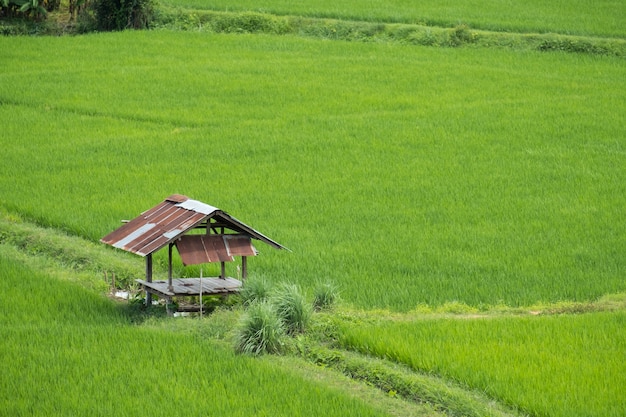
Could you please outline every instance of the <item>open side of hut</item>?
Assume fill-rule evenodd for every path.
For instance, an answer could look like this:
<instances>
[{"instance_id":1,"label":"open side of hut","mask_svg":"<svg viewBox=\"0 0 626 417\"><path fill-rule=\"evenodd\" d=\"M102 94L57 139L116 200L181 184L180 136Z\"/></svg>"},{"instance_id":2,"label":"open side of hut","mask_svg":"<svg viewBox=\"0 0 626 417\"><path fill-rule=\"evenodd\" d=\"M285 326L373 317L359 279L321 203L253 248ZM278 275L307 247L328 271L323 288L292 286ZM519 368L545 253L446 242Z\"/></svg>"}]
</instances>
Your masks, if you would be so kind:
<instances>
[{"instance_id":1,"label":"open side of hut","mask_svg":"<svg viewBox=\"0 0 626 417\"><path fill-rule=\"evenodd\" d=\"M146 292L146 303L150 304L153 295L166 299L170 304L174 296L195 296L217 294L225 295L238 292L243 283L239 279L225 276L225 262L235 261L235 257L241 257L241 271L242 281L247 277L247 257L258 255L251 239L262 241L277 249L286 249L285 247L217 208L182 195L171 195L161 203L143 213L101 239L102 243L145 257L146 261L146 273L145 280L136 280ZM221 266L220 277L172 278L172 257L174 245L180 254L183 264L188 265L220 262ZM168 280L153 280L152 253L168 246Z\"/></svg>"}]
</instances>

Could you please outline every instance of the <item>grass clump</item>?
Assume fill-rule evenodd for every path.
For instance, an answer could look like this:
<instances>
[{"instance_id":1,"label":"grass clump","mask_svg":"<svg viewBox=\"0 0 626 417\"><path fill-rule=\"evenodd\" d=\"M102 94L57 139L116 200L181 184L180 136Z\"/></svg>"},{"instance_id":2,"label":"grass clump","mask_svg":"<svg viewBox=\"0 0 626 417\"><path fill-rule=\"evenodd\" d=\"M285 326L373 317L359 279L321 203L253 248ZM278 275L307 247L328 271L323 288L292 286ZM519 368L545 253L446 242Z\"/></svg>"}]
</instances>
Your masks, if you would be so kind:
<instances>
[{"instance_id":1,"label":"grass clump","mask_svg":"<svg viewBox=\"0 0 626 417\"><path fill-rule=\"evenodd\" d=\"M283 283L275 291L272 298L272 302L276 308L277 313L281 320L288 334L292 335L304 332L309 324L312 316L312 308L298 286L294 284Z\"/></svg>"},{"instance_id":2,"label":"grass clump","mask_svg":"<svg viewBox=\"0 0 626 417\"><path fill-rule=\"evenodd\" d=\"M235 339L235 350L240 353L250 354L256 356L266 353L280 353L284 347L284 343L283 339L285 334L283 323L278 315L274 306L268 301L259 301L251 304L240 320L237 333Z\"/></svg>"},{"instance_id":3,"label":"grass clump","mask_svg":"<svg viewBox=\"0 0 626 417\"><path fill-rule=\"evenodd\" d=\"M271 285L264 277L258 276L246 280L243 285L239 293L240 298L243 305L249 305L257 301L262 301L267 299L271 290Z\"/></svg>"},{"instance_id":4,"label":"grass clump","mask_svg":"<svg viewBox=\"0 0 626 417\"><path fill-rule=\"evenodd\" d=\"M268 286L266 281L262 279L249 280L242 290L242 303L247 307L240 320L235 337L235 348L237 352L257 356L265 353L274 354L284 352L286 336L292 336L305 332L312 318L313 309L297 285L284 283L279 285L268 297Z\"/></svg>"},{"instance_id":5,"label":"grass clump","mask_svg":"<svg viewBox=\"0 0 626 417\"><path fill-rule=\"evenodd\" d=\"M319 282L314 289L313 307L317 311L327 310L332 308L337 302L339 298L339 293L338 288L335 284L328 282Z\"/></svg>"}]
</instances>

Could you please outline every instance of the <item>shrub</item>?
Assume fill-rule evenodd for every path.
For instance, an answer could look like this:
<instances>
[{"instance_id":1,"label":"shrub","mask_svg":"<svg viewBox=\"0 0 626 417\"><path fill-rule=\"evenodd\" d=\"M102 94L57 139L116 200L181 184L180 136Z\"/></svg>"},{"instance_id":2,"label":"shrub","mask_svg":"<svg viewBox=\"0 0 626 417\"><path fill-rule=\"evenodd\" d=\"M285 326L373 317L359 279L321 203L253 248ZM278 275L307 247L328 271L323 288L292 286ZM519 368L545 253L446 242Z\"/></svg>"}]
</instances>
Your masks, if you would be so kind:
<instances>
[{"instance_id":1,"label":"shrub","mask_svg":"<svg viewBox=\"0 0 626 417\"><path fill-rule=\"evenodd\" d=\"M265 353L280 353L283 348L284 326L273 305L267 301L256 302L251 304L246 312L242 317L239 323L235 340L235 348L237 352L254 355L259 355Z\"/></svg>"},{"instance_id":2,"label":"shrub","mask_svg":"<svg viewBox=\"0 0 626 417\"><path fill-rule=\"evenodd\" d=\"M305 298L297 285L284 283L273 293L272 301L276 308L277 313L282 321L287 333L292 334L300 333L304 332L310 321L312 314L312 307L307 303Z\"/></svg>"},{"instance_id":3,"label":"shrub","mask_svg":"<svg viewBox=\"0 0 626 417\"><path fill-rule=\"evenodd\" d=\"M109 31L129 29L141 29L148 28L153 20L155 11L152 0L96 0L95 6L97 26L98 30Z\"/></svg>"},{"instance_id":4,"label":"shrub","mask_svg":"<svg viewBox=\"0 0 626 417\"><path fill-rule=\"evenodd\" d=\"M475 35L470 31L469 27L465 24L460 24L450 31L449 38L449 42L450 46L455 46L453 47L460 46L465 44L472 43L475 39Z\"/></svg>"},{"instance_id":5,"label":"shrub","mask_svg":"<svg viewBox=\"0 0 626 417\"><path fill-rule=\"evenodd\" d=\"M332 308L339 298L338 289L336 285L332 283L328 282L320 282L315 286L314 292L313 307L318 311Z\"/></svg>"}]
</instances>

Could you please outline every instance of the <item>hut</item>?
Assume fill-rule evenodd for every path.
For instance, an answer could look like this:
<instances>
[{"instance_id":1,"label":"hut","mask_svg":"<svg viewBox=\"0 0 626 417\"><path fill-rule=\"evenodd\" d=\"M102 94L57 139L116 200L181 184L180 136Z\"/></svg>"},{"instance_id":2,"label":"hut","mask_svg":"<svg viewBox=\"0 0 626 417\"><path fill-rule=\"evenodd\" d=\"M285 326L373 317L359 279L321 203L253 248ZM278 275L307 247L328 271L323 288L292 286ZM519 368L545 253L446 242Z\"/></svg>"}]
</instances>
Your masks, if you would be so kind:
<instances>
[{"instance_id":1,"label":"hut","mask_svg":"<svg viewBox=\"0 0 626 417\"><path fill-rule=\"evenodd\" d=\"M146 303L150 305L153 295L166 299L168 307L172 302L173 297L184 296L188 297L215 294L226 295L238 292L247 276L247 257L256 256L258 252L252 243L252 239L261 241L277 249L286 249L285 247L217 208L182 195L175 194L168 197L161 203L138 216L102 238L101 242L146 258L145 279L137 281L146 293ZM207 263L221 263L220 277L175 278L172 275L172 258L175 246L184 265L191 265ZM153 253L168 246L168 280L153 280ZM241 279L226 276L225 263L235 261L236 257L241 257Z\"/></svg>"}]
</instances>

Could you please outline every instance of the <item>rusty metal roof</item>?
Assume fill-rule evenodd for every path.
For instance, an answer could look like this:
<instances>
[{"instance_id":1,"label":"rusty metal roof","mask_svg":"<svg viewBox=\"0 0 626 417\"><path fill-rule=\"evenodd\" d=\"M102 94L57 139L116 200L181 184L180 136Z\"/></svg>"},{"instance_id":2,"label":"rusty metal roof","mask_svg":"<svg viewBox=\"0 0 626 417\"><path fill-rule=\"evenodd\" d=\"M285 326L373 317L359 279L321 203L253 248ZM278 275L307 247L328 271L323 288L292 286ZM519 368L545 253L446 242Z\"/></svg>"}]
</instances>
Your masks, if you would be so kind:
<instances>
[{"instance_id":1,"label":"rusty metal roof","mask_svg":"<svg viewBox=\"0 0 626 417\"><path fill-rule=\"evenodd\" d=\"M278 249L286 249L286 248L236 219L220 209L185 196L176 194L168 197L161 203L143 213L101 239L101 242L123 250L143 256L150 254L162 248L196 227L209 227L213 229L224 228L254 239L260 240ZM250 253L248 249L241 249L246 251Z\"/></svg>"},{"instance_id":2,"label":"rusty metal roof","mask_svg":"<svg viewBox=\"0 0 626 417\"><path fill-rule=\"evenodd\" d=\"M235 256L256 256L257 252L252 243L250 237L243 235L228 235L186 235L177 239L175 243L182 260L185 265L199 264L213 262L220 262L233 261Z\"/></svg>"}]
</instances>

